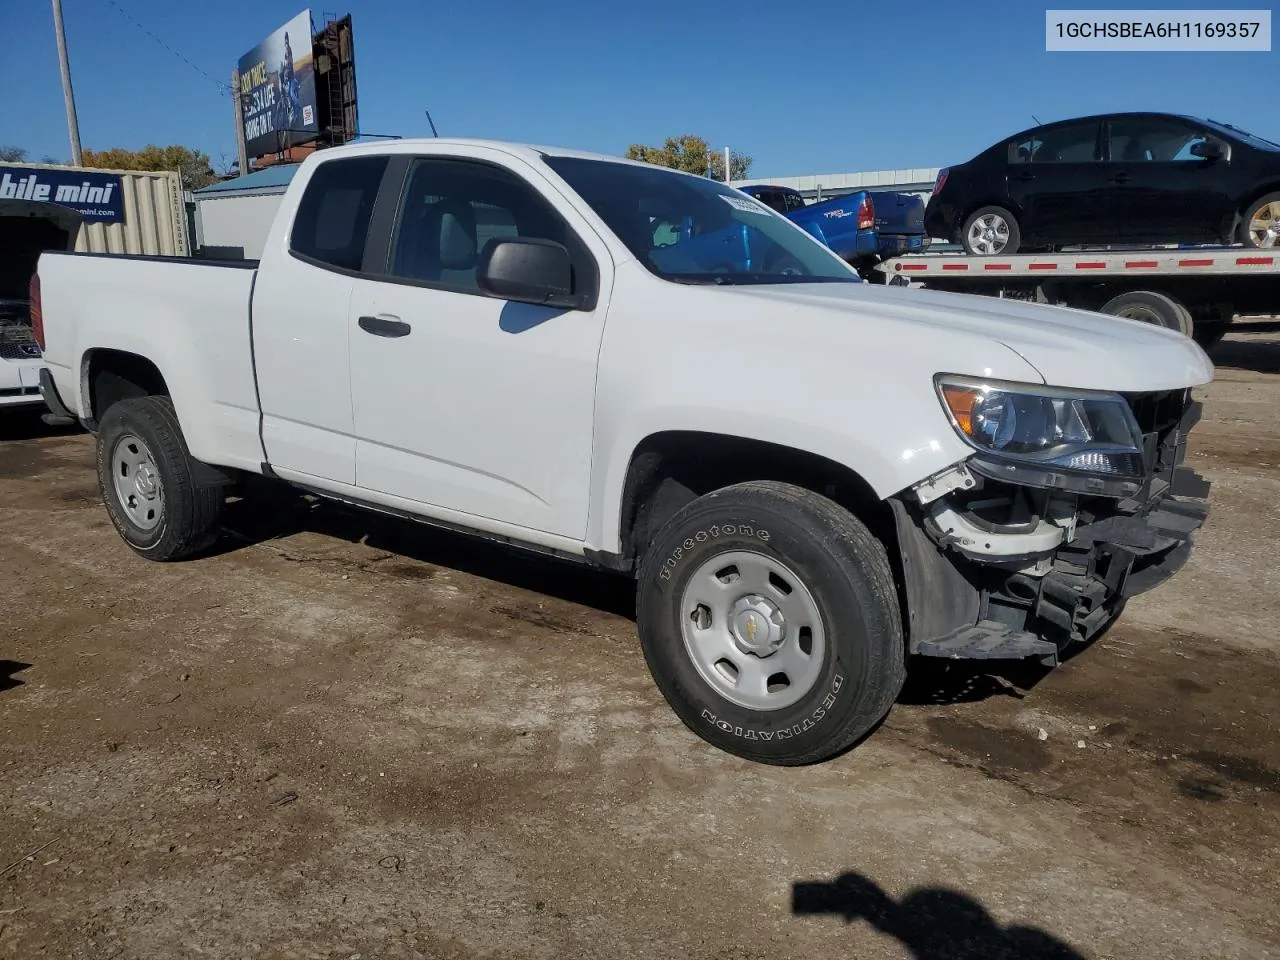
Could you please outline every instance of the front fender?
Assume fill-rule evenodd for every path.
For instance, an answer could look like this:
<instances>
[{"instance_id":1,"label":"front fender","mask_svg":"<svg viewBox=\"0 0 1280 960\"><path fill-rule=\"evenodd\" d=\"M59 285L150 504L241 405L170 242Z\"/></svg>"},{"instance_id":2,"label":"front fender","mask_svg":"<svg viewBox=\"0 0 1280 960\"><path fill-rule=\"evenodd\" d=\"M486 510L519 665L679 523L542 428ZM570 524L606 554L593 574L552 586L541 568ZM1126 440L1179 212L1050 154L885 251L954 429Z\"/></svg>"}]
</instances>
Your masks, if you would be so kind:
<instances>
[{"instance_id":1,"label":"front fender","mask_svg":"<svg viewBox=\"0 0 1280 960\"><path fill-rule=\"evenodd\" d=\"M886 498L938 472L972 453L949 424L933 386L932 376L939 371L968 371L1004 379L1040 382L1040 376L1024 359L1003 345L939 325L917 329L882 318L813 307L811 311L752 293L662 283L630 267L619 271L599 361L587 547L606 552L618 552L623 493L632 456L648 436L669 431L710 433L780 445L829 459L861 476L879 498Z\"/></svg>"}]
</instances>

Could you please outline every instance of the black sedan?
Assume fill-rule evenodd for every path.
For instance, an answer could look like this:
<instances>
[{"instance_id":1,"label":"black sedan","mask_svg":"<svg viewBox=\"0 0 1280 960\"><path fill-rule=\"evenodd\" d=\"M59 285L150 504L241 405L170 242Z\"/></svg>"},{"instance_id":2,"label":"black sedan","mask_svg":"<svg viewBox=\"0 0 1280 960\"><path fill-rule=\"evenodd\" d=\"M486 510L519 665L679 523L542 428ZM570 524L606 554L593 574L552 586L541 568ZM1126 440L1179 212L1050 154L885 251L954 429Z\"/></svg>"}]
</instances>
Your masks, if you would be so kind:
<instances>
[{"instance_id":1,"label":"black sedan","mask_svg":"<svg viewBox=\"0 0 1280 960\"><path fill-rule=\"evenodd\" d=\"M1249 247L1280 247L1280 145L1221 122L1160 113L1123 113L1073 119L1038 126L1001 141L965 163L941 170L926 210L926 228L930 236L958 243L971 255L989 255L1048 250L1070 245L1225 244L1240 242Z\"/></svg>"}]
</instances>

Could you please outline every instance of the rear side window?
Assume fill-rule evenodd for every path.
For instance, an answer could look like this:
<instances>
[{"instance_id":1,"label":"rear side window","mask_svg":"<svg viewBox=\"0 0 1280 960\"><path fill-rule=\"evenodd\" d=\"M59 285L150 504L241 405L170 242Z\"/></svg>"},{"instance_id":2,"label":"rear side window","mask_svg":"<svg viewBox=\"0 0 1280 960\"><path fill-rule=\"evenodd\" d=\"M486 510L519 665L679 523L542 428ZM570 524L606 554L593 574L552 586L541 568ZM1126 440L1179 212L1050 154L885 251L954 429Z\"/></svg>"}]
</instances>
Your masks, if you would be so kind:
<instances>
[{"instance_id":1,"label":"rear side window","mask_svg":"<svg viewBox=\"0 0 1280 960\"><path fill-rule=\"evenodd\" d=\"M1097 161L1098 123L1090 121L1083 123L1069 124L1057 127L1041 128L1028 138L1009 143L1009 163L1085 163Z\"/></svg>"},{"instance_id":2,"label":"rear side window","mask_svg":"<svg viewBox=\"0 0 1280 960\"><path fill-rule=\"evenodd\" d=\"M357 272L362 266L371 217L380 184L389 159L384 155L332 160L320 165L310 179L299 205L290 240L290 248L293 253L319 264Z\"/></svg>"}]
</instances>

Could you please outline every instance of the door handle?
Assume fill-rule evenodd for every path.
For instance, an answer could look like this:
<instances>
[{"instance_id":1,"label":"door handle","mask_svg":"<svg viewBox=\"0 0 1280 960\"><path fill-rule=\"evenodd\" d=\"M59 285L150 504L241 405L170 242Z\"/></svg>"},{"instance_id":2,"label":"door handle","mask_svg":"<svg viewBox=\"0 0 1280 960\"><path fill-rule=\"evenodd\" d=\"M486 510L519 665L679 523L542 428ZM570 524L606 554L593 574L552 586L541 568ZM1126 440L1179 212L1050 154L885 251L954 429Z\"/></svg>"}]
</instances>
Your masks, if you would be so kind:
<instances>
[{"instance_id":1,"label":"door handle","mask_svg":"<svg viewBox=\"0 0 1280 960\"><path fill-rule=\"evenodd\" d=\"M358 320L358 325L367 332L376 336L395 338L406 336L411 332L411 327L408 323L393 317L379 316L361 316Z\"/></svg>"}]
</instances>

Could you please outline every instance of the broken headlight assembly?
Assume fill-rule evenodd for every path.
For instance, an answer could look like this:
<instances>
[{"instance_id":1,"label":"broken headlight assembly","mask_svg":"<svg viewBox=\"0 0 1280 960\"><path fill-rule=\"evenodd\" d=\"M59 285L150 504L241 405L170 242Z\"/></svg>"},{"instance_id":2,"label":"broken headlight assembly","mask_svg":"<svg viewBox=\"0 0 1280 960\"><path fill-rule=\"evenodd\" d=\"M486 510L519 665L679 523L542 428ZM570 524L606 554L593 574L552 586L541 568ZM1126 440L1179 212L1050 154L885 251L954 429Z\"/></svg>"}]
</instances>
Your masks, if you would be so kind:
<instances>
[{"instance_id":1,"label":"broken headlight assembly","mask_svg":"<svg viewBox=\"0 0 1280 960\"><path fill-rule=\"evenodd\" d=\"M1134 481L1145 474L1141 431L1126 400L1116 394L939 374L935 379L938 395L954 429L987 460L1013 467L1024 465L1050 476L1064 472L1120 481ZM1049 481L1046 486L1064 485Z\"/></svg>"}]
</instances>

